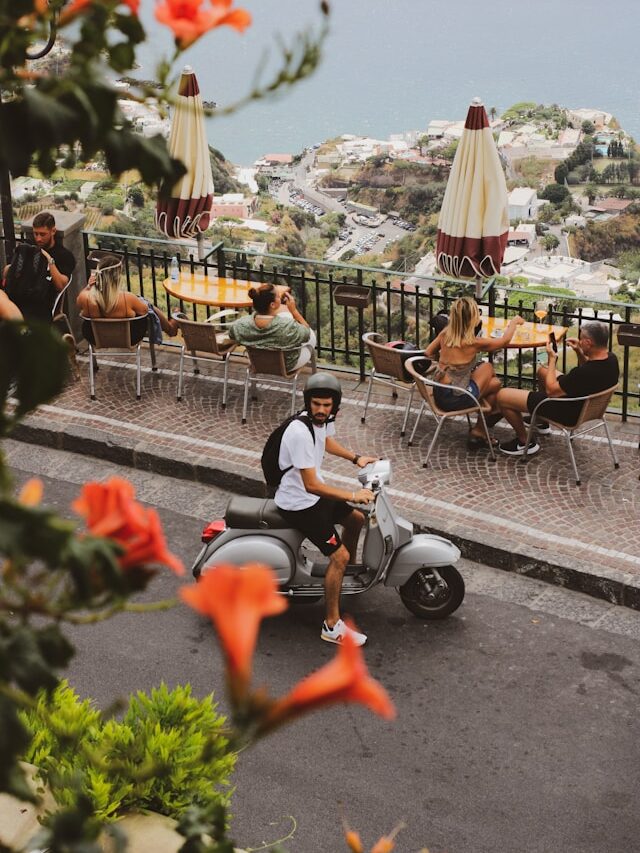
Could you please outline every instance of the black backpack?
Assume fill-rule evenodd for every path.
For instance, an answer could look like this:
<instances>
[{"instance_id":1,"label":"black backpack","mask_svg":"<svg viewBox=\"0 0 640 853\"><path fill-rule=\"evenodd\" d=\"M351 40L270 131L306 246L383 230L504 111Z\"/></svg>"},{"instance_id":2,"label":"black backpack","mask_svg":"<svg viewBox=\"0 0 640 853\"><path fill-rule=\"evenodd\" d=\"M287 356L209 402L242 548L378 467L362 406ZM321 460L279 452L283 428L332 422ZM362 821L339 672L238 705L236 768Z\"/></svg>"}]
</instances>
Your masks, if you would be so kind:
<instances>
[{"instance_id":1,"label":"black backpack","mask_svg":"<svg viewBox=\"0 0 640 853\"><path fill-rule=\"evenodd\" d=\"M6 278L6 292L10 299L20 305L29 306L33 303L46 305L53 304L54 293L47 278L48 272L46 260L37 246L29 243L19 243L15 249Z\"/></svg>"},{"instance_id":2,"label":"black backpack","mask_svg":"<svg viewBox=\"0 0 640 853\"><path fill-rule=\"evenodd\" d=\"M312 422L308 416L298 412L285 420L270 434L264 446L261 458L261 464L269 496L273 497L285 473L294 466L282 470L279 465L279 457L283 433L294 420L299 420L307 425L315 445L315 435Z\"/></svg>"}]
</instances>

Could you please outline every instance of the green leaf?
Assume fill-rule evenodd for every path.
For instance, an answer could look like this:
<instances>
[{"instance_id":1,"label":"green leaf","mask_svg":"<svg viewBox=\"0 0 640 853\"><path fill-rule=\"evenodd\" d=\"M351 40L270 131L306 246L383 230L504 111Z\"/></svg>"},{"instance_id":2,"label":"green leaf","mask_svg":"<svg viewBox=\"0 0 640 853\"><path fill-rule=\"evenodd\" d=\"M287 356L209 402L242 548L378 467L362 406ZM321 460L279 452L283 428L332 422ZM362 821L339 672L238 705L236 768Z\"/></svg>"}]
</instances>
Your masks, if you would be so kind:
<instances>
[{"instance_id":1,"label":"green leaf","mask_svg":"<svg viewBox=\"0 0 640 853\"><path fill-rule=\"evenodd\" d=\"M112 68L119 72L123 72L132 68L135 63L135 53L134 48L129 42L122 42L111 46L109 49L109 63Z\"/></svg>"},{"instance_id":2,"label":"green leaf","mask_svg":"<svg viewBox=\"0 0 640 853\"><path fill-rule=\"evenodd\" d=\"M43 656L33 632L29 627L23 627L14 630L6 645L5 650L9 663L11 677L22 689L33 695L40 689L53 690L58 683L58 679Z\"/></svg>"},{"instance_id":3,"label":"green leaf","mask_svg":"<svg viewBox=\"0 0 640 853\"><path fill-rule=\"evenodd\" d=\"M35 632L36 641L43 657L50 666L61 668L67 666L76 651L73 646L61 632L58 624L53 624Z\"/></svg>"},{"instance_id":4,"label":"green leaf","mask_svg":"<svg viewBox=\"0 0 640 853\"><path fill-rule=\"evenodd\" d=\"M117 12L114 16L114 27L118 29L121 33L127 37L132 44L137 44L143 42L147 36L139 18L134 15L124 15Z\"/></svg>"},{"instance_id":5,"label":"green leaf","mask_svg":"<svg viewBox=\"0 0 640 853\"><path fill-rule=\"evenodd\" d=\"M59 335L49 325L35 322L30 324L6 323L0 324L0 435L6 434L12 425L25 414L51 399L62 389L68 368L67 350ZM19 400L13 416L6 412L6 402L9 389L15 383L14 395Z\"/></svg>"},{"instance_id":6,"label":"green leaf","mask_svg":"<svg viewBox=\"0 0 640 853\"><path fill-rule=\"evenodd\" d=\"M16 707L10 700L0 694L0 790L13 795L23 800L35 802L35 797L28 785L24 774L17 763L17 758L28 746L30 739L29 733L19 718Z\"/></svg>"}]
</instances>

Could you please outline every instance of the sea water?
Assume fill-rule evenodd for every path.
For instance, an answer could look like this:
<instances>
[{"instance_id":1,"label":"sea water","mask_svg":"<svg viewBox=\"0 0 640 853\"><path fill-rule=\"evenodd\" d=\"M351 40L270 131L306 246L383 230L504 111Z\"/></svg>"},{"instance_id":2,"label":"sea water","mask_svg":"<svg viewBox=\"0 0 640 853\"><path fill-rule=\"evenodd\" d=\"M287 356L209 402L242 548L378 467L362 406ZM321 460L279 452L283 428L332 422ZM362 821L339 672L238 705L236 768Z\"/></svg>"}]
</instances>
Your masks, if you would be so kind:
<instances>
[{"instance_id":1,"label":"sea water","mask_svg":"<svg viewBox=\"0 0 640 853\"><path fill-rule=\"evenodd\" d=\"M235 163L248 164L264 153L296 153L304 147L347 132L386 139L390 133L425 129L431 119L463 120L472 97L480 96L487 108L494 107L500 112L519 100L552 103L574 108L591 107L613 113L623 128L640 140L640 90L637 61L640 18L639 0L619 0L612 6L597 0L538 0L528 3L499 0L332 0L330 29L321 66L313 76L271 102L260 101L231 116L210 119L207 132L210 143ZM225 106L243 96L252 85L254 73L267 48L271 48L263 79L268 80L278 65L275 37L278 33L290 44L296 32L320 23L319 0L234 0L253 14L254 23L242 36L226 26L208 34L188 50L179 61L194 66L204 98ZM138 76L150 78L159 55L169 55L172 45L169 31L152 19L152 4L143 4L143 19L153 38L140 54L143 65Z\"/></svg>"}]
</instances>

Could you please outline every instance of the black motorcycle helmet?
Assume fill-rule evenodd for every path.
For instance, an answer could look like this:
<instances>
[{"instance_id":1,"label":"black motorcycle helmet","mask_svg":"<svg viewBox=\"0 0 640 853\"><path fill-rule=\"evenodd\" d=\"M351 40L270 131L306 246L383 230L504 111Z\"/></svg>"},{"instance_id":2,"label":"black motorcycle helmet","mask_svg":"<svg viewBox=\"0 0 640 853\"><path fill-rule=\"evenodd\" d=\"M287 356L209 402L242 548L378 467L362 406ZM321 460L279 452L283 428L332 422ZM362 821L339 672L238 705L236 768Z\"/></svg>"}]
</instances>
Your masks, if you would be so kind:
<instances>
[{"instance_id":1,"label":"black motorcycle helmet","mask_svg":"<svg viewBox=\"0 0 640 853\"><path fill-rule=\"evenodd\" d=\"M339 381L333 374L318 372L310 376L305 383L303 394L305 409L309 411L311 397L323 398L326 397L331 397L333 401L333 406L331 415L331 419L335 418L341 404L342 394L341 386Z\"/></svg>"}]
</instances>

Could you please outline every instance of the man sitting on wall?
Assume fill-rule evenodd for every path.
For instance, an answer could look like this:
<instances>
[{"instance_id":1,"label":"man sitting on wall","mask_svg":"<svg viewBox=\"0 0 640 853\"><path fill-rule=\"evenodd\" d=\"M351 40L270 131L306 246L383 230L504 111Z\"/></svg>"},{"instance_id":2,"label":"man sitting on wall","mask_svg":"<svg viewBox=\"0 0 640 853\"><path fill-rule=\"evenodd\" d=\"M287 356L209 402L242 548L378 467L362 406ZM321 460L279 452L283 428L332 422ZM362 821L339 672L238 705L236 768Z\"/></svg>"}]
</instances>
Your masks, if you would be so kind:
<instances>
[{"instance_id":1,"label":"man sitting on wall","mask_svg":"<svg viewBox=\"0 0 640 853\"><path fill-rule=\"evenodd\" d=\"M61 241L56 239L55 219L50 212L42 212L33 217L33 236L35 245L28 243L17 244L11 263L5 267L4 274L6 294L19 308L26 320L37 320L52 323L52 311L57 295L68 284L75 265L74 255L63 246Z\"/></svg>"}]
</instances>

